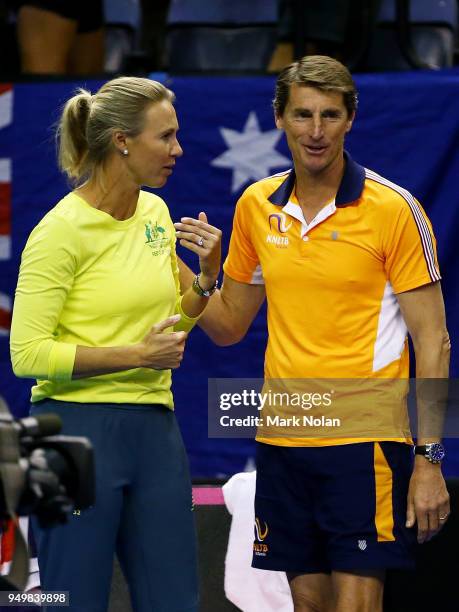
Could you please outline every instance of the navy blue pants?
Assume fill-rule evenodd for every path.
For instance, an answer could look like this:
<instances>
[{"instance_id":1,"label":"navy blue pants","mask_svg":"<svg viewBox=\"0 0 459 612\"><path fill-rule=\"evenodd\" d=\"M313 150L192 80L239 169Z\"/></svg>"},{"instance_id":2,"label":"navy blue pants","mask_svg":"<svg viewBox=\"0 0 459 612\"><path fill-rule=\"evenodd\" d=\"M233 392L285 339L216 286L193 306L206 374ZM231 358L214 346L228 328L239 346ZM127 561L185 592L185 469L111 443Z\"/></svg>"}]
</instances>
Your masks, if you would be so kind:
<instances>
[{"instance_id":1,"label":"navy blue pants","mask_svg":"<svg viewBox=\"0 0 459 612\"><path fill-rule=\"evenodd\" d=\"M96 499L94 507L72 514L68 524L42 530L34 520L34 533L37 541L42 590L49 591L69 591L70 605L66 610L78 612L103 612L107 611L115 551L118 557L129 586L134 612L196 612L198 608L196 542L188 462L174 413L165 407L157 405L80 404L49 400L44 400L32 406L31 415L52 412L59 414L63 421L62 434L88 436L94 447L96 471Z\"/></svg>"}]
</instances>

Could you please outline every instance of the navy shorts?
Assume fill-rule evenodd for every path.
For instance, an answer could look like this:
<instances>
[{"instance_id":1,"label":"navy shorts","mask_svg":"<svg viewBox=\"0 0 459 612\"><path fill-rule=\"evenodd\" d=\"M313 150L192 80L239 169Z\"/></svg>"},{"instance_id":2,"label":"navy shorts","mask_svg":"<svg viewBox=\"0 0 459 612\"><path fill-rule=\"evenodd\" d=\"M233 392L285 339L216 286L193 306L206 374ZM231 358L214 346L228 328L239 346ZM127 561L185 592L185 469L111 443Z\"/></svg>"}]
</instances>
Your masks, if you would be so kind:
<instances>
[{"instance_id":1,"label":"navy shorts","mask_svg":"<svg viewBox=\"0 0 459 612\"><path fill-rule=\"evenodd\" d=\"M295 573L306 573L397 568L410 569L414 568L414 551L416 544L416 528L405 528L408 485L412 469L412 446L396 442L364 442L346 445L318 447L284 447L257 443L257 468L253 567Z\"/></svg>"},{"instance_id":2,"label":"navy shorts","mask_svg":"<svg viewBox=\"0 0 459 612\"><path fill-rule=\"evenodd\" d=\"M31 6L55 13L61 17L75 21L77 21L78 27L78 33L86 33L98 30L103 27L103 4L102 0L13 0L17 11L22 6Z\"/></svg>"},{"instance_id":3,"label":"navy shorts","mask_svg":"<svg viewBox=\"0 0 459 612\"><path fill-rule=\"evenodd\" d=\"M38 558L42 590L49 591L69 591L70 604L66 612L107 612L115 551L128 583L135 612L198 612L198 592L196 542L191 487L187 458L174 412L161 405L84 404L50 400L44 400L32 406L31 415L52 412L59 414L63 421L62 434L89 437L94 447L96 475L96 497L94 506L74 513L67 524L42 530L34 520L33 525L38 547Z\"/></svg>"}]
</instances>

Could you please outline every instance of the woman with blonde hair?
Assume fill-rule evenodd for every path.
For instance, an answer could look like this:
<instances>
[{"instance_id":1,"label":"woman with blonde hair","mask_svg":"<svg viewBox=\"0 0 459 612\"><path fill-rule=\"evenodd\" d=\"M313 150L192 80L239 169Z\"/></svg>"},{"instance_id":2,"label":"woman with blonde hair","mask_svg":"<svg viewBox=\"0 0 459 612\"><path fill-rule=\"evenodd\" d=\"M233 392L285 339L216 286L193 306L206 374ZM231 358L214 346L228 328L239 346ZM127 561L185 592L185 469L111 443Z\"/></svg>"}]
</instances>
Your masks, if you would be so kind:
<instances>
[{"instance_id":1,"label":"woman with blonde hair","mask_svg":"<svg viewBox=\"0 0 459 612\"><path fill-rule=\"evenodd\" d=\"M163 187L183 152L177 139L178 124L171 91L158 82L140 78L121 77L104 84L96 94L81 90L65 104L58 131L60 167L74 183L75 188L50 210L33 230L23 252L13 314L10 348L15 375L38 379L32 390L32 415L50 411L61 415L64 434L87 436L94 446L96 469L96 500L93 507L73 513L67 525L36 530L42 588L47 591L69 591L70 611L106 611L115 550L128 581L134 611L187 612L197 611L196 550L188 463L173 410L171 370L180 366L187 336L216 287L220 267L221 231L207 223L206 213L200 213L194 233L188 237L187 246L198 255L201 270L192 287L181 296L175 244L175 231L165 202L157 196L142 190L140 186Z\"/></svg>"}]
</instances>

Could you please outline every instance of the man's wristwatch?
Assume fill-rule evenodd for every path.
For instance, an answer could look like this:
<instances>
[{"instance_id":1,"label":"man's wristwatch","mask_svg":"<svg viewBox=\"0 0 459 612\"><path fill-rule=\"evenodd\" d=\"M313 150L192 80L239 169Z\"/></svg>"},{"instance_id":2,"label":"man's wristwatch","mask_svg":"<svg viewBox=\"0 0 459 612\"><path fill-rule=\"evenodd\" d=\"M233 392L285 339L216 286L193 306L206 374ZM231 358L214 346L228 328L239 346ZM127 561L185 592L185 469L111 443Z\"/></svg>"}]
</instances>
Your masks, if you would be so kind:
<instances>
[{"instance_id":1,"label":"man's wristwatch","mask_svg":"<svg viewBox=\"0 0 459 612\"><path fill-rule=\"evenodd\" d=\"M192 287L193 291L199 295L201 297L209 297L214 293L218 286L218 278L215 282L214 285L207 290L205 290L200 286L199 282L200 274L196 275L193 281Z\"/></svg>"},{"instance_id":2,"label":"man's wristwatch","mask_svg":"<svg viewBox=\"0 0 459 612\"><path fill-rule=\"evenodd\" d=\"M425 457L428 461L435 464L441 463L444 458L446 453L444 446L440 443L430 443L425 445L415 446L414 451L414 455L421 455Z\"/></svg>"}]
</instances>

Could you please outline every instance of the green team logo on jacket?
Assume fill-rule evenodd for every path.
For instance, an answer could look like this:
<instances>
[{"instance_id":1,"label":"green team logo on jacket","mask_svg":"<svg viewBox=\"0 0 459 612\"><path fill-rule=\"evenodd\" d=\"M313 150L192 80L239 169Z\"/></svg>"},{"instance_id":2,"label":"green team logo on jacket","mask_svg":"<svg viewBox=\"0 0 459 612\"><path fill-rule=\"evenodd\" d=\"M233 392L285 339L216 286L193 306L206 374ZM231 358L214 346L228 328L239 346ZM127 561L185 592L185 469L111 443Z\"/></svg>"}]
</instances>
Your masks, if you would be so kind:
<instances>
[{"instance_id":1,"label":"green team logo on jacket","mask_svg":"<svg viewBox=\"0 0 459 612\"><path fill-rule=\"evenodd\" d=\"M168 248L170 247L170 240L165 229L156 222L154 226L151 220L145 224L145 229L146 243L151 249L152 255L157 256L166 253Z\"/></svg>"}]
</instances>

